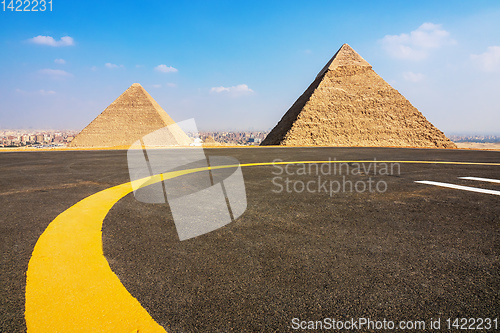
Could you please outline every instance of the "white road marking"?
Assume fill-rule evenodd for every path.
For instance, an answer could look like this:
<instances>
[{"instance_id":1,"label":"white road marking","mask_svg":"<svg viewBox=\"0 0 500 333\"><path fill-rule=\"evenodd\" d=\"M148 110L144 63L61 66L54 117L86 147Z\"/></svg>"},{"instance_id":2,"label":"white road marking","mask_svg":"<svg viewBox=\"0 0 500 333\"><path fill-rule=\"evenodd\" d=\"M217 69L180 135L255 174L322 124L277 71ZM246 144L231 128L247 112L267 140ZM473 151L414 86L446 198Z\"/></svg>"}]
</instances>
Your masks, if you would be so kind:
<instances>
[{"instance_id":1,"label":"white road marking","mask_svg":"<svg viewBox=\"0 0 500 333\"><path fill-rule=\"evenodd\" d=\"M496 195L500 195L500 191L491 190L472 187L446 183L431 181L427 181L423 180L425 181L416 181L414 182L419 183L438 186L456 189L475 192L491 194Z\"/></svg>"},{"instance_id":2,"label":"white road marking","mask_svg":"<svg viewBox=\"0 0 500 333\"><path fill-rule=\"evenodd\" d=\"M475 177L457 177L460 179L470 180L474 180L488 182L496 183L500 183L500 180L494 179L485 178Z\"/></svg>"}]
</instances>

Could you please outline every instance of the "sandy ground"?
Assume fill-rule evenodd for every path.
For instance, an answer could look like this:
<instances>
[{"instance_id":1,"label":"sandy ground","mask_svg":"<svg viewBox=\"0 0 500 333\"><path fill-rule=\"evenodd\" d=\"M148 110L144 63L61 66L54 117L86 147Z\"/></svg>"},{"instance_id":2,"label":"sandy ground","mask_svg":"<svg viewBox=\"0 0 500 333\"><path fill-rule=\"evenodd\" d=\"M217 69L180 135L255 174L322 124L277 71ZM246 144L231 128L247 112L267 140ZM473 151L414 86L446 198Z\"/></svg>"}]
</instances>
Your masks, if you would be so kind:
<instances>
[{"instance_id":1,"label":"sandy ground","mask_svg":"<svg viewBox=\"0 0 500 333\"><path fill-rule=\"evenodd\" d=\"M496 150L500 150L500 143L486 143L466 142L462 142L460 143L454 143L456 144L458 148L473 149L481 149Z\"/></svg>"},{"instance_id":2,"label":"sandy ground","mask_svg":"<svg viewBox=\"0 0 500 333\"><path fill-rule=\"evenodd\" d=\"M22 147L0 147L0 152L29 151L77 151L81 150L85 151L114 150L126 150L130 148L130 146L117 146L115 147L90 147L86 148L74 147L66 147L44 148ZM465 142L455 143L459 149L489 150L496 150L500 151L500 143L487 143ZM256 147L265 148L273 147L271 146L263 147L259 146L243 146L221 145L222 146L203 145L203 147L208 148L258 148ZM291 148L292 146L288 147L284 146L280 146L280 148ZM168 147L171 148L188 148L186 147ZM384 147L387 148L403 148L401 147ZM439 149L437 148L422 148L425 149ZM313 148L312 146L302 146L304 147ZM148 147L151 148L164 148L162 147ZM418 147L405 147L408 148L420 148ZM383 146L378 148L384 148Z\"/></svg>"}]
</instances>

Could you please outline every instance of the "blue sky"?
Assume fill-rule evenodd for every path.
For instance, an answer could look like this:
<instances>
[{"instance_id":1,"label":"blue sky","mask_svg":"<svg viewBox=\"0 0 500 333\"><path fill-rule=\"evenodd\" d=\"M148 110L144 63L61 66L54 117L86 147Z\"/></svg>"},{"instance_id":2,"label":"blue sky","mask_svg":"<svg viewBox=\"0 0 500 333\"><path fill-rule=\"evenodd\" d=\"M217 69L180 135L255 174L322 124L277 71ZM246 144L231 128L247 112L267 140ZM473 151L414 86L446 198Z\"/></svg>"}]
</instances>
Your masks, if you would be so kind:
<instances>
[{"instance_id":1,"label":"blue sky","mask_svg":"<svg viewBox=\"0 0 500 333\"><path fill-rule=\"evenodd\" d=\"M0 128L82 129L134 82L139 82L176 121L194 117L200 130L266 130L272 128L312 81L318 72L343 43L348 43L373 66L374 70L412 102L427 118L447 134L500 134L500 2L494 1L195 1L184 2L162 1L83 1L53 0L53 12L0 12Z\"/></svg>"}]
</instances>

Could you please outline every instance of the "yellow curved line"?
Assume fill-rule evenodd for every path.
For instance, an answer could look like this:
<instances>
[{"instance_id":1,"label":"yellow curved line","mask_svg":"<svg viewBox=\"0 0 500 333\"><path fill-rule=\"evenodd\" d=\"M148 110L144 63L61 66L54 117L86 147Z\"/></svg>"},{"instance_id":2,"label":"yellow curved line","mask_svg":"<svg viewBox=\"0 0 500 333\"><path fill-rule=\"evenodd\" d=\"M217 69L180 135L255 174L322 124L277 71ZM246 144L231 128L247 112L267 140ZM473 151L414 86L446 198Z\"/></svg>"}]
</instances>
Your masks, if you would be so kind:
<instances>
[{"instance_id":1,"label":"yellow curved line","mask_svg":"<svg viewBox=\"0 0 500 333\"><path fill-rule=\"evenodd\" d=\"M412 161L396 161L374 160L361 160L345 161L330 160L326 161L292 161L272 162L252 163L244 164L240 164L240 166L259 166L274 165L297 164L311 164L318 163L316 164L327 163L390 163L413 164L430 164L465 165L473 165L496 166L500 166L500 163L486 162L466 162L444 161L418 161L420 160ZM238 165L234 165L232 166L221 166L224 167L234 167ZM221 167L213 167L213 169L219 168Z\"/></svg>"},{"instance_id":2,"label":"yellow curved line","mask_svg":"<svg viewBox=\"0 0 500 333\"><path fill-rule=\"evenodd\" d=\"M126 289L111 269L103 254L101 229L104 218L115 203L134 190L131 182L101 191L82 200L59 215L49 225L37 242L28 266L27 277L25 315L28 332L162 332L166 331L155 322L143 307ZM199 169L171 172L164 175L157 175L136 181L138 187L143 187L160 181L200 170Z\"/></svg>"},{"instance_id":3,"label":"yellow curved line","mask_svg":"<svg viewBox=\"0 0 500 333\"><path fill-rule=\"evenodd\" d=\"M126 289L111 269L103 254L101 229L103 221L110 209L122 198L133 191L133 187L144 187L160 181L199 171L233 167L238 165L215 166L170 172L115 186L85 198L69 208L54 219L37 241L29 263L27 274L25 315L28 332L165 332L164 328L157 324L142 306ZM281 164L320 163L408 163L478 165L500 166L500 163L451 162L437 161L294 161L292 162L270 162L241 164L242 167Z\"/></svg>"}]
</instances>

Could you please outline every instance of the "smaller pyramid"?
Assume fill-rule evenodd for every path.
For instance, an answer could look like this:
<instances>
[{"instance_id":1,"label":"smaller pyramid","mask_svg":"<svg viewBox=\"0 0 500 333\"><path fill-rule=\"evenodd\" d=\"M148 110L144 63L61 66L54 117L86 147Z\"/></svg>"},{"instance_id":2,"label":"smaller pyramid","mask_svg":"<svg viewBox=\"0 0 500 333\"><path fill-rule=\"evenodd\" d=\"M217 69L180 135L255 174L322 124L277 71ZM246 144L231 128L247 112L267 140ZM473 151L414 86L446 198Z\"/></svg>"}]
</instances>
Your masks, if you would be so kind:
<instances>
[{"instance_id":1,"label":"smaller pyramid","mask_svg":"<svg viewBox=\"0 0 500 333\"><path fill-rule=\"evenodd\" d=\"M69 147L125 147L129 146L146 135L159 129L169 126L169 145L173 144L182 146L186 146L190 144L191 140L175 123L172 119L161 107L147 92L140 84L134 83L88 125L70 142Z\"/></svg>"},{"instance_id":2,"label":"smaller pyramid","mask_svg":"<svg viewBox=\"0 0 500 333\"><path fill-rule=\"evenodd\" d=\"M409 101L380 77L372 68L370 64L348 45L344 44L322 69L307 89L290 108L263 141L260 145L311 146L374 146L457 148L448 138L443 133L429 122Z\"/></svg>"}]
</instances>

